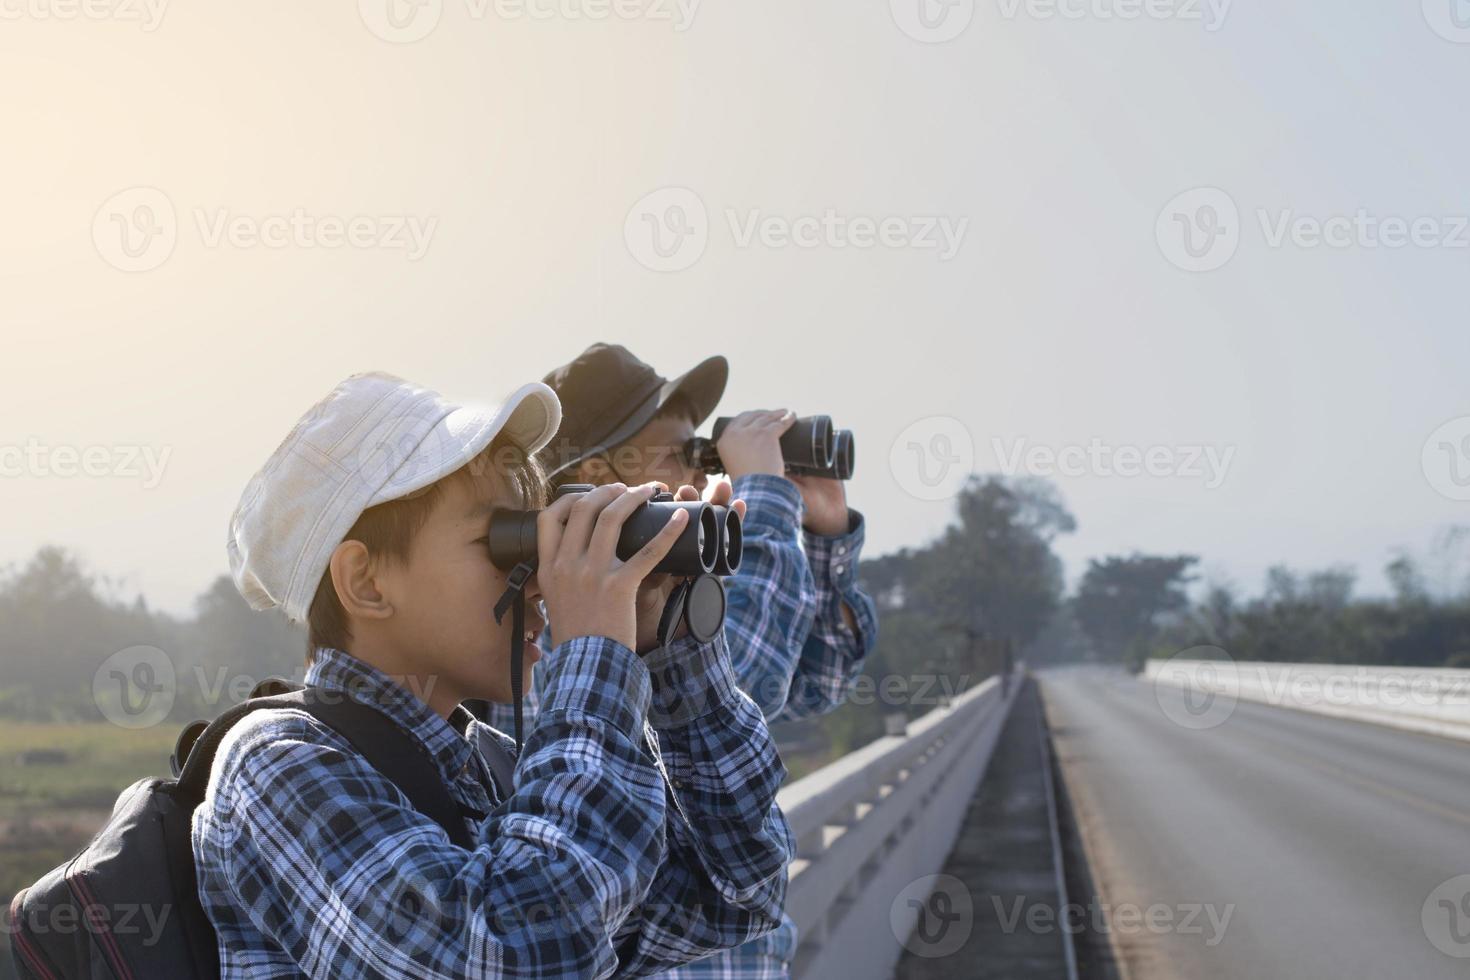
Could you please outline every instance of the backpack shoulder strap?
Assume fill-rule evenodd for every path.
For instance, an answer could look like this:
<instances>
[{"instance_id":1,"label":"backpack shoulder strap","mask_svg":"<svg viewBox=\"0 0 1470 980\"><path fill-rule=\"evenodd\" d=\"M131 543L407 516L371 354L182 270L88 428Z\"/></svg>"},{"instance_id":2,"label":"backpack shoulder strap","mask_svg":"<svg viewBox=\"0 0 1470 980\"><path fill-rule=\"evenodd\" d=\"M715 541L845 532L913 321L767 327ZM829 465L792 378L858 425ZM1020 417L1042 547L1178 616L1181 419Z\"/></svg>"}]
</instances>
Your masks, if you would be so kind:
<instances>
[{"instance_id":1,"label":"backpack shoulder strap","mask_svg":"<svg viewBox=\"0 0 1470 980\"><path fill-rule=\"evenodd\" d=\"M310 697L308 691L299 689L288 693L256 698L234 705L209 724L190 749L178 779L176 793L192 807L202 802L215 755L223 738L234 725L252 711L279 708L293 708L307 712L345 738L377 771L395 784L418 810L441 826L456 845L469 850L474 847L463 816L426 750L408 733L377 709L344 696L323 701Z\"/></svg>"},{"instance_id":2,"label":"backpack shoulder strap","mask_svg":"<svg viewBox=\"0 0 1470 980\"><path fill-rule=\"evenodd\" d=\"M176 781L175 796L193 808L202 802L212 767L219 745L234 725L253 711L277 708L293 708L305 710L304 700L299 689L292 693L252 698L230 707L208 724L187 749L187 755L179 762L180 770Z\"/></svg>"},{"instance_id":3,"label":"backpack shoulder strap","mask_svg":"<svg viewBox=\"0 0 1470 980\"><path fill-rule=\"evenodd\" d=\"M466 818L439 774L436 764L418 740L377 709L347 697L339 697L326 702L306 698L305 710L348 740L371 765L400 789L418 811L438 823L458 847L472 850L474 845L466 826Z\"/></svg>"}]
</instances>

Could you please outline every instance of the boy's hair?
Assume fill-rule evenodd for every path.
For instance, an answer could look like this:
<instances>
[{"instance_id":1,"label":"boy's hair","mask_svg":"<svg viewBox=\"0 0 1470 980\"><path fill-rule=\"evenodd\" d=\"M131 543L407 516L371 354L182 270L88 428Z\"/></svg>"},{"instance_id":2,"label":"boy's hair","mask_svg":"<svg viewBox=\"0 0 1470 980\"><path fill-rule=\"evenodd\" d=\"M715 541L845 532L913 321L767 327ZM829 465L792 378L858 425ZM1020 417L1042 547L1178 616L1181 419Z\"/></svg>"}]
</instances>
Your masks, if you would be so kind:
<instances>
[{"instance_id":1,"label":"boy's hair","mask_svg":"<svg viewBox=\"0 0 1470 980\"><path fill-rule=\"evenodd\" d=\"M524 509L543 507L546 499L546 479L542 466L503 431L483 450L458 470L428 486L400 498L370 507L361 514L343 539L361 542L372 555L394 562L406 561L413 539L451 482L484 479L493 471L508 483L519 498ZM311 667L317 647L328 647L345 650L351 638L346 612L337 596L329 567L321 578L310 606L307 619L308 635L306 666Z\"/></svg>"},{"instance_id":2,"label":"boy's hair","mask_svg":"<svg viewBox=\"0 0 1470 980\"><path fill-rule=\"evenodd\" d=\"M697 412L694 405L687 395L681 391L676 391L662 407L656 413L653 419L659 419L671 416L681 416L687 419L693 424L698 424Z\"/></svg>"},{"instance_id":3,"label":"boy's hair","mask_svg":"<svg viewBox=\"0 0 1470 980\"><path fill-rule=\"evenodd\" d=\"M673 416L682 417L697 425L699 421L695 407L688 397L682 392L676 392L657 411L649 420L648 424L661 419ZM580 464L561 471L553 476L550 481L552 489L568 484L581 482L580 475ZM596 455L605 456L617 450L620 446L613 446Z\"/></svg>"}]
</instances>

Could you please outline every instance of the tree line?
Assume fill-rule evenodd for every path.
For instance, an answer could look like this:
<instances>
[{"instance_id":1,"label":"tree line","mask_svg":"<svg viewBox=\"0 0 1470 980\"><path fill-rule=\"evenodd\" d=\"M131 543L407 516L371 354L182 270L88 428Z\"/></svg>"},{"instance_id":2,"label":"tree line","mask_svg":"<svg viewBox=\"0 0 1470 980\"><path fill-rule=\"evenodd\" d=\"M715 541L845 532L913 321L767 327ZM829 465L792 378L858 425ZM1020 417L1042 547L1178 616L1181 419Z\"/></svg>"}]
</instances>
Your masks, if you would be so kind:
<instances>
[{"instance_id":1,"label":"tree line","mask_svg":"<svg viewBox=\"0 0 1470 980\"><path fill-rule=\"evenodd\" d=\"M818 739L838 754L881 734L894 715L917 716L1000 669L1009 654L1038 666L1078 661L1123 664L1138 669L1145 659L1207 646L1220 648L1236 660L1310 661L1470 667L1470 609L1464 564L1470 549L1470 528L1448 528L1427 555L1398 554L1385 570L1394 594L1379 598L1356 598L1354 572L1344 567L1299 573L1282 565L1271 570L1259 595L1247 597L1229 583L1201 579L1198 556L1133 554L1094 558L1069 594L1055 541L1078 526L1054 484L1039 477L973 477L957 496L950 523L929 543L863 561L859 574L880 608L880 636L852 702L828 717L779 729L788 740ZM0 572L0 717L96 721L100 716L93 694L93 680L107 657L128 646L150 646L166 653L180 679L171 719L214 716L227 705L218 700L236 678L303 675L304 634L278 616L251 612L226 576L220 576L196 599L192 615L181 618L150 608L142 598L122 599L117 584L88 571L80 556L47 546L22 565Z\"/></svg>"}]
</instances>

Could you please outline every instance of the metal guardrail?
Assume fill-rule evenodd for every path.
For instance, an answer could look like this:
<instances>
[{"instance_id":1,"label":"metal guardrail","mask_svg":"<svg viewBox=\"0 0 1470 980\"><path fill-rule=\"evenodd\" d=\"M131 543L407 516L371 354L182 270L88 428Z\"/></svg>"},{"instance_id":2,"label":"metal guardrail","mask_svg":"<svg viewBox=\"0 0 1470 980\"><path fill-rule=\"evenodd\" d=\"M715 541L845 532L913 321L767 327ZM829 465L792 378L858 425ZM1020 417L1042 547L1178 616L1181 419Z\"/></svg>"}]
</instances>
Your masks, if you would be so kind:
<instances>
[{"instance_id":1,"label":"metal guardrail","mask_svg":"<svg viewBox=\"0 0 1470 980\"><path fill-rule=\"evenodd\" d=\"M1022 686L1019 670L1005 692L996 676L910 724L905 735L884 737L783 788L778 799L797 837L797 856L791 865L787 909L801 932L794 977L863 980L890 977L902 951L901 939L912 929L917 911L893 908L894 898L912 881L939 872L953 847L971 797L975 794L1014 698Z\"/></svg>"},{"instance_id":2,"label":"metal guardrail","mask_svg":"<svg viewBox=\"0 0 1470 980\"><path fill-rule=\"evenodd\" d=\"M1147 661L1144 677L1156 683L1171 684L1208 696L1254 701L1327 715L1357 719L1414 731L1470 741L1470 670L1338 664L1309 664L1173 659Z\"/></svg>"}]
</instances>

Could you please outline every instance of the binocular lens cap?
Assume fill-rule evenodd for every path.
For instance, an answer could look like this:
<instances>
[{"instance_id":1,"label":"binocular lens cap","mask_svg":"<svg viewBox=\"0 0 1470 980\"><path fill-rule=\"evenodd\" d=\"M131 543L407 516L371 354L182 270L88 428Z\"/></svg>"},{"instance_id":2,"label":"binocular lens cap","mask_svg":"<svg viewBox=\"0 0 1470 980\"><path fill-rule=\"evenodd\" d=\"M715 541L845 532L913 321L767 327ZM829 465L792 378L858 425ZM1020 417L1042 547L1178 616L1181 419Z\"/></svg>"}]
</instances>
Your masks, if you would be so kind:
<instances>
[{"instance_id":1,"label":"binocular lens cap","mask_svg":"<svg viewBox=\"0 0 1470 980\"><path fill-rule=\"evenodd\" d=\"M684 614L690 634L700 643L709 643L721 632L725 618L727 603L726 591L721 579L715 575L703 574L691 579L684 602Z\"/></svg>"}]
</instances>

